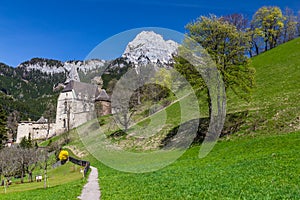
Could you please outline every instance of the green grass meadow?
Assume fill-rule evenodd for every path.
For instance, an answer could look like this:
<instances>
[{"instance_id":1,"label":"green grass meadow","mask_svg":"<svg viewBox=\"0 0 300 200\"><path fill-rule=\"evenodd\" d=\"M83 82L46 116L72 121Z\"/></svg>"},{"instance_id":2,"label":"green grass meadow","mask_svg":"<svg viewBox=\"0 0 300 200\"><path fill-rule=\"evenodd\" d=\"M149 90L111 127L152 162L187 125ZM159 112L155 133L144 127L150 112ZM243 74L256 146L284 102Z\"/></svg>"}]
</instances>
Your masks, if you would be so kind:
<instances>
[{"instance_id":1,"label":"green grass meadow","mask_svg":"<svg viewBox=\"0 0 300 200\"><path fill-rule=\"evenodd\" d=\"M41 182L33 182L29 183L26 177L24 180L26 181L21 185L19 179L13 180L13 184L8 187L5 194L4 187L1 187L0 194L0 199L36 199L51 200L56 198L61 199L76 199L80 194L83 186L86 181L86 179L82 177L82 173L80 173L80 168L81 167L69 162L64 165L54 169L49 170L48 172L47 189L44 189L44 180Z\"/></svg>"},{"instance_id":2,"label":"green grass meadow","mask_svg":"<svg viewBox=\"0 0 300 200\"><path fill-rule=\"evenodd\" d=\"M271 136L251 136L219 141L211 153L203 159L198 159L199 146L192 147L177 161L161 170L149 173L137 174L120 172L105 166L98 161L92 160L92 164L99 168L102 199L300 199L300 158L298 153L300 150L300 132L290 134Z\"/></svg>"}]
</instances>

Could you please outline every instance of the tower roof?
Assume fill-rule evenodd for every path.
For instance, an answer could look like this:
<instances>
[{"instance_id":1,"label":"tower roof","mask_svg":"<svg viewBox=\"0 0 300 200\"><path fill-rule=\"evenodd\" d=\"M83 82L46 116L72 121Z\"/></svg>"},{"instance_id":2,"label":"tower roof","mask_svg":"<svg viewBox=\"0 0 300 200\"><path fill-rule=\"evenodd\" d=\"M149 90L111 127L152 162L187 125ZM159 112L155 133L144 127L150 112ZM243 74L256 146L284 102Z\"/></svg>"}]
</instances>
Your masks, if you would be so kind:
<instances>
[{"instance_id":1,"label":"tower roof","mask_svg":"<svg viewBox=\"0 0 300 200\"><path fill-rule=\"evenodd\" d=\"M84 95L88 95L89 98L96 98L94 97L98 96L97 91L97 87L94 85L89 84L81 82L73 81L73 80L69 82L63 90L62 93L67 92L74 91L75 95L78 97L79 94Z\"/></svg>"},{"instance_id":2,"label":"tower roof","mask_svg":"<svg viewBox=\"0 0 300 200\"><path fill-rule=\"evenodd\" d=\"M68 75L67 76L67 80L66 78L65 84L71 82L69 81L73 81L80 82L80 79L78 74L76 65L73 65L71 68L71 69Z\"/></svg>"}]
</instances>

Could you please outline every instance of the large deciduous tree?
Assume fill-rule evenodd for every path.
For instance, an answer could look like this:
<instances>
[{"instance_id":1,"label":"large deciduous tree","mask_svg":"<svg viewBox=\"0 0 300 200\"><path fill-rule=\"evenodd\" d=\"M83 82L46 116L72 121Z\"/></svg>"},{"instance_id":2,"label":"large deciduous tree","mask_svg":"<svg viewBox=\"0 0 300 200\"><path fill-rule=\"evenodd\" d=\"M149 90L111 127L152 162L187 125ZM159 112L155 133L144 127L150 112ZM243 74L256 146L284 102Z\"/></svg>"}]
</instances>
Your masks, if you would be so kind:
<instances>
[{"instance_id":1,"label":"large deciduous tree","mask_svg":"<svg viewBox=\"0 0 300 200\"><path fill-rule=\"evenodd\" d=\"M255 13L251 22L252 25L255 29L255 34L263 38L265 45L265 51L266 51L273 48L277 46L279 39L281 33L284 27L284 19L285 19L280 8L275 6L271 6L267 7L266 6L262 7Z\"/></svg>"},{"instance_id":2,"label":"large deciduous tree","mask_svg":"<svg viewBox=\"0 0 300 200\"><path fill-rule=\"evenodd\" d=\"M246 100L249 100L249 96L254 80L254 69L250 67L249 59L245 54L251 39L248 34L239 30L232 24L223 18L219 18L213 15L209 17L202 16L192 23L187 24L188 36L200 44L208 53L216 65L222 76L226 90L230 89L238 96ZM190 76L196 84L196 78ZM180 67L177 63L177 68ZM200 85L202 83L198 81Z\"/></svg>"}]
</instances>

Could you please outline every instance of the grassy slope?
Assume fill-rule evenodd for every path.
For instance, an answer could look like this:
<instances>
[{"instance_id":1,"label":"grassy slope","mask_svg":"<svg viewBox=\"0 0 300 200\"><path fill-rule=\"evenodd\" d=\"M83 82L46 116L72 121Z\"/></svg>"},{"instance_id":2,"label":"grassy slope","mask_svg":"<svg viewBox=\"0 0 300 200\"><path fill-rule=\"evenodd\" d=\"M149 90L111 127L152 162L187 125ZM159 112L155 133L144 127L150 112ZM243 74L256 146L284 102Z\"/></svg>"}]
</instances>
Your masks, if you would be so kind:
<instances>
[{"instance_id":1,"label":"grassy slope","mask_svg":"<svg viewBox=\"0 0 300 200\"><path fill-rule=\"evenodd\" d=\"M252 110L248 121L260 121L256 131L270 136L260 135L254 138L247 136L240 138L236 138L232 141L220 141L206 158L201 160L197 158L199 147L194 147L188 150L178 161L162 170L156 172L144 174L131 174L119 172L102 165L97 161L92 161L100 170L100 180L103 199L202 199L222 199L226 198L233 199L241 198L250 199L300 199L299 181L300 163L298 153L300 149L300 132L284 135L273 135L277 133L291 132L299 128L299 122L297 118L300 114L299 100L300 90L299 84L300 76L300 38L299 38L253 58L252 64L256 69L256 87L253 92L253 98L250 104L234 98L229 98L229 111L248 109Z\"/></svg>"},{"instance_id":2,"label":"grassy slope","mask_svg":"<svg viewBox=\"0 0 300 200\"><path fill-rule=\"evenodd\" d=\"M279 46L252 59L252 64L256 71L256 78L255 76L256 86L253 92L250 104L248 104L240 100L229 98L228 105L230 112L237 110L241 110L248 109L252 110L251 116L247 119L253 121L257 120L261 121L257 131L264 134L269 133L273 134L278 133L292 132L300 129L299 123L300 109L299 98L300 100L300 89L299 85L300 75L300 38L294 40Z\"/></svg>"},{"instance_id":3,"label":"grassy slope","mask_svg":"<svg viewBox=\"0 0 300 200\"><path fill-rule=\"evenodd\" d=\"M299 123L300 111L300 106L299 102L300 96L300 38L299 38L282 45L253 59L253 66L255 66L257 71L256 81L257 83L257 87L253 95L253 107L265 108L265 115L268 120L265 126L275 132L288 132L300 129Z\"/></svg>"},{"instance_id":4,"label":"grassy slope","mask_svg":"<svg viewBox=\"0 0 300 200\"><path fill-rule=\"evenodd\" d=\"M92 160L92 164L97 166L100 170L100 179L102 199L239 199L300 199L300 193L299 183L300 163L298 153L300 149L300 132L291 134L253 137L249 136L240 138L233 141L220 141L206 158L202 159L198 159L199 146L192 147L179 159L171 165L161 170L155 172L143 174L137 174L125 173L114 170L105 166L98 161Z\"/></svg>"},{"instance_id":5,"label":"grassy slope","mask_svg":"<svg viewBox=\"0 0 300 200\"><path fill-rule=\"evenodd\" d=\"M55 199L60 200L75 200L79 198L77 198L81 193L81 192L83 185L83 181L81 180L78 180L67 183L48 188L46 190L41 188L33 190L14 193L11 193L0 195L0 199L3 200L19 200L17 199L24 200L51 200Z\"/></svg>"},{"instance_id":6,"label":"grassy slope","mask_svg":"<svg viewBox=\"0 0 300 200\"><path fill-rule=\"evenodd\" d=\"M15 180L14 183L7 189L7 193L5 195L3 187L1 187L0 194L0 199L41 199L45 200L47 199L51 200L56 198L61 199L76 199L76 197L80 195L82 188L83 184L85 183L85 179L82 179L82 175L80 172L80 167L71 163L68 163L60 167L48 171L48 184L47 184L49 188L43 190L44 182L34 182L32 183L16 184ZM73 192L69 192L66 190L71 190L69 189L72 188Z\"/></svg>"}]
</instances>

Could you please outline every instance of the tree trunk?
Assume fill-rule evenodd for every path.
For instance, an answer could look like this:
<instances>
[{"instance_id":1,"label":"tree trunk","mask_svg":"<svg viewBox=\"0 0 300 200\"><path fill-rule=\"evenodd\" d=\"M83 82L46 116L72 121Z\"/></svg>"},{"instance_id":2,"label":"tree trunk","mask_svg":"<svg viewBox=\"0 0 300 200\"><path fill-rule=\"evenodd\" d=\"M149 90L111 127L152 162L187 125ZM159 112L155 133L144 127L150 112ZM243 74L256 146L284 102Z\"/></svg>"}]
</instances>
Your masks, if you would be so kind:
<instances>
[{"instance_id":1,"label":"tree trunk","mask_svg":"<svg viewBox=\"0 0 300 200\"><path fill-rule=\"evenodd\" d=\"M268 41L265 41L265 51L269 50L268 49Z\"/></svg>"},{"instance_id":2,"label":"tree trunk","mask_svg":"<svg viewBox=\"0 0 300 200\"><path fill-rule=\"evenodd\" d=\"M32 173L32 171L29 171L28 175L29 177L29 181L32 182L33 182Z\"/></svg>"},{"instance_id":3,"label":"tree trunk","mask_svg":"<svg viewBox=\"0 0 300 200\"><path fill-rule=\"evenodd\" d=\"M207 89L207 97L208 107L209 111L208 109L209 113L209 119L212 115L212 106L211 99L209 91L209 89Z\"/></svg>"},{"instance_id":4,"label":"tree trunk","mask_svg":"<svg viewBox=\"0 0 300 200\"><path fill-rule=\"evenodd\" d=\"M255 47L256 55L259 55L259 48L257 44L255 44Z\"/></svg>"},{"instance_id":5,"label":"tree trunk","mask_svg":"<svg viewBox=\"0 0 300 200\"><path fill-rule=\"evenodd\" d=\"M21 174L21 183L24 183L24 172L25 168L24 170L24 165L22 165Z\"/></svg>"},{"instance_id":6,"label":"tree trunk","mask_svg":"<svg viewBox=\"0 0 300 200\"><path fill-rule=\"evenodd\" d=\"M138 88L137 99L137 104L140 105L141 105L141 93L140 88Z\"/></svg>"},{"instance_id":7,"label":"tree trunk","mask_svg":"<svg viewBox=\"0 0 300 200\"><path fill-rule=\"evenodd\" d=\"M127 132L129 123L128 117L126 112L124 115L124 130L125 128L124 132Z\"/></svg>"},{"instance_id":8,"label":"tree trunk","mask_svg":"<svg viewBox=\"0 0 300 200\"><path fill-rule=\"evenodd\" d=\"M7 181L8 180L4 181L4 189L6 195L7 187Z\"/></svg>"},{"instance_id":9,"label":"tree trunk","mask_svg":"<svg viewBox=\"0 0 300 200\"><path fill-rule=\"evenodd\" d=\"M44 189L48 188L47 187L47 163L46 166L44 170Z\"/></svg>"}]
</instances>

